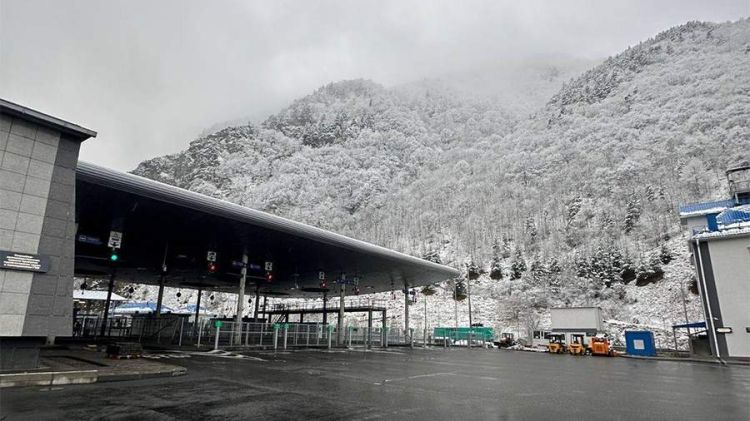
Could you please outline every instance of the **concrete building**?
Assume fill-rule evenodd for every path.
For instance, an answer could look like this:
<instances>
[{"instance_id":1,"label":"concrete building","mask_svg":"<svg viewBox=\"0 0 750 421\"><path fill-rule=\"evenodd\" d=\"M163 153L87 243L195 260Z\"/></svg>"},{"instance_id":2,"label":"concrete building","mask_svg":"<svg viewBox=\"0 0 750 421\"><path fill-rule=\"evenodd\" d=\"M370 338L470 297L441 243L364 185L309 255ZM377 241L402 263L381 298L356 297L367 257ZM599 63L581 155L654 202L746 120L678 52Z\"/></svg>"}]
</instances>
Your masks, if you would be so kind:
<instances>
[{"instance_id":1,"label":"concrete building","mask_svg":"<svg viewBox=\"0 0 750 421\"><path fill-rule=\"evenodd\" d=\"M24 366L36 359L37 346L51 336L70 336L71 324L75 222L74 217L75 183L75 169L81 142L97 135L93 131L0 99L0 369Z\"/></svg>"},{"instance_id":2,"label":"concrete building","mask_svg":"<svg viewBox=\"0 0 750 421\"><path fill-rule=\"evenodd\" d=\"M685 205L680 208L680 214L684 225L688 226L690 239L689 246L691 250L710 343L711 354L721 359L737 359L750 360L750 165L745 163L727 171L732 199L713 202Z\"/></svg>"}]
</instances>

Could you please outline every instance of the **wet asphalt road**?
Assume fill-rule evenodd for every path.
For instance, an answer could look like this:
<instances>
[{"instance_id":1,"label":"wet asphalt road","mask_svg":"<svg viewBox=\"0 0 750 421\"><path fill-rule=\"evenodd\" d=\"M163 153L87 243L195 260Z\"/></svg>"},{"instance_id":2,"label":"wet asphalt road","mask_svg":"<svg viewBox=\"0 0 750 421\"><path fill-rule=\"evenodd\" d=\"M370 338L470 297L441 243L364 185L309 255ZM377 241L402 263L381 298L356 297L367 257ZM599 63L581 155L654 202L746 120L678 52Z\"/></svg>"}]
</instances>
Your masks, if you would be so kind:
<instances>
[{"instance_id":1,"label":"wet asphalt road","mask_svg":"<svg viewBox=\"0 0 750 421\"><path fill-rule=\"evenodd\" d=\"M131 419L136 420L296 420L328 419L341 420L434 420L439 419L462 420L568 419L671 420L703 419L720 420L750 420L750 367L728 367L682 362L660 362L615 358L577 357L494 350L402 350L394 349L388 352L348 352L298 351L291 353L248 353L244 359L228 356L182 355L178 358L165 355L164 361L188 367L188 375L180 377L47 388L4 389L0 391L0 413L3 420Z\"/></svg>"}]
</instances>

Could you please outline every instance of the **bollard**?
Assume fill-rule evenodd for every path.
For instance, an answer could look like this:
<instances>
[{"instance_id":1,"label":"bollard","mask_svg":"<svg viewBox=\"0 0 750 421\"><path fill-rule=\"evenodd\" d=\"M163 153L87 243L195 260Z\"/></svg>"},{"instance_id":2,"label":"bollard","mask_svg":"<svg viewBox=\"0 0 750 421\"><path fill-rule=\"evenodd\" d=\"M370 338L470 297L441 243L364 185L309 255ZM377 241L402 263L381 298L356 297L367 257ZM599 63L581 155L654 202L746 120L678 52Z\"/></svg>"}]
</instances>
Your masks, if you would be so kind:
<instances>
[{"instance_id":1,"label":"bollard","mask_svg":"<svg viewBox=\"0 0 750 421\"><path fill-rule=\"evenodd\" d=\"M264 331L265 323L261 324L261 325L259 341L259 346L263 347L263 343Z\"/></svg>"},{"instance_id":2,"label":"bollard","mask_svg":"<svg viewBox=\"0 0 750 421\"><path fill-rule=\"evenodd\" d=\"M329 351L331 349L332 341L332 336L333 326L329 325L328 328L328 347Z\"/></svg>"},{"instance_id":3,"label":"bollard","mask_svg":"<svg viewBox=\"0 0 750 421\"><path fill-rule=\"evenodd\" d=\"M197 344L198 349L201 345L202 323L198 323L198 329Z\"/></svg>"},{"instance_id":4,"label":"bollard","mask_svg":"<svg viewBox=\"0 0 750 421\"><path fill-rule=\"evenodd\" d=\"M278 346L278 328L279 328L277 324L275 324L273 325L274 335L274 350L277 350Z\"/></svg>"},{"instance_id":5,"label":"bollard","mask_svg":"<svg viewBox=\"0 0 750 421\"><path fill-rule=\"evenodd\" d=\"M219 346L220 327L218 325L216 328L215 342L214 345L214 350L218 350Z\"/></svg>"},{"instance_id":6,"label":"bollard","mask_svg":"<svg viewBox=\"0 0 750 421\"><path fill-rule=\"evenodd\" d=\"M287 348L288 329L288 325L286 324L284 324L284 330L283 345L283 349L286 350Z\"/></svg>"},{"instance_id":7,"label":"bollard","mask_svg":"<svg viewBox=\"0 0 750 421\"><path fill-rule=\"evenodd\" d=\"M183 328L184 322L184 318L181 318L180 329L180 335L179 339L178 346L182 346Z\"/></svg>"},{"instance_id":8,"label":"bollard","mask_svg":"<svg viewBox=\"0 0 750 421\"><path fill-rule=\"evenodd\" d=\"M251 331L250 326L251 328L249 321L247 324L247 328L245 338L245 345L246 347L249 346L249 343L250 329Z\"/></svg>"}]
</instances>

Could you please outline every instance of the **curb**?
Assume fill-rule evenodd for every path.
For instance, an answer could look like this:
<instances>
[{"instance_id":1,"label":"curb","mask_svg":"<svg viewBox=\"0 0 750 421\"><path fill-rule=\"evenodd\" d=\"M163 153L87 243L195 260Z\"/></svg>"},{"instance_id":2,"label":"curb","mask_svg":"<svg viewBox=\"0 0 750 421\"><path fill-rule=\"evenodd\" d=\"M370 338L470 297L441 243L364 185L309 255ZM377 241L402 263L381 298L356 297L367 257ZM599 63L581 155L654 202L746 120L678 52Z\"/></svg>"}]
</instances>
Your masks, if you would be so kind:
<instances>
[{"instance_id":1,"label":"curb","mask_svg":"<svg viewBox=\"0 0 750 421\"><path fill-rule=\"evenodd\" d=\"M722 361L715 359L682 358L676 357L654 357L636 356L624 354L621 354L620 357L633 359L657 361L687 362L717 365L732 366L743 366L750 367L750 363L743 362L737 361Z\"/></svg>"},{"instance_id":2,"label":"curb","mask_svg":"<svg viewBox=\"0 0 750 421\"><path fill-rule=\"evenodd\" d=\"M67 385L74 384L88 384L97 382L98 378L98 370L79 370L81 371L32 372L0 374L0 388L11 387L38 386Z\"/></svg>"},{"instance_id":3,"label":"curb","mask_svg":"<svg viewBox=\"0 0 750 421\"><path fill-rule=\"evenodd\" d=\"M187 369L183 367L180 367L172 370L167 371L148 373L134 373L122 374L100 375L98 381L100 383L136 380L166 377L172 377L181 376L187 374Z\"/></svg>"}]
</instances>

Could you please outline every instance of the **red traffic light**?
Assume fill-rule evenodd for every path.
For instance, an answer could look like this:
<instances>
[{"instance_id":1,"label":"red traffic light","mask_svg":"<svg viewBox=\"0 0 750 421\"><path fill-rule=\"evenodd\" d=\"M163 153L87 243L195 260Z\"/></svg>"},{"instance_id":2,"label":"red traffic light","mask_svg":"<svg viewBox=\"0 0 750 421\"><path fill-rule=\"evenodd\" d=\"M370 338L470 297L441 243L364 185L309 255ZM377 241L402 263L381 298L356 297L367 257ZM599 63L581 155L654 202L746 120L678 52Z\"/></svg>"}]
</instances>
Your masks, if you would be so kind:
<instances>
[{"instance_id":1,"label":"red traffic light","mask_svg":"<svg viewBox=\"0 0 750 421\"><path fill-rule=\"evenodd\" d=\"M273 274L270 272L266 272L266 281L270 283L271 282L273 281Z\"/></svg>"},{"instance_id":2,"label":"red traffic light","mask_svg":"<svg viewBox=\"0 0 750 421\"><path fill-rule=\"evenodd\" d=\"M218 268L215 262L209 262L207 268L208 272L210 273L214 273L216 272Z\"/></svg>"}]
</instances>

